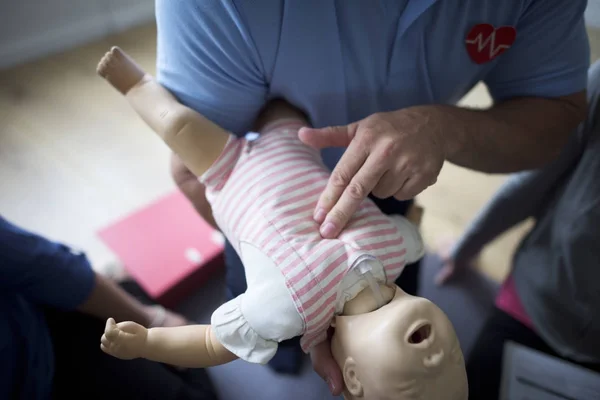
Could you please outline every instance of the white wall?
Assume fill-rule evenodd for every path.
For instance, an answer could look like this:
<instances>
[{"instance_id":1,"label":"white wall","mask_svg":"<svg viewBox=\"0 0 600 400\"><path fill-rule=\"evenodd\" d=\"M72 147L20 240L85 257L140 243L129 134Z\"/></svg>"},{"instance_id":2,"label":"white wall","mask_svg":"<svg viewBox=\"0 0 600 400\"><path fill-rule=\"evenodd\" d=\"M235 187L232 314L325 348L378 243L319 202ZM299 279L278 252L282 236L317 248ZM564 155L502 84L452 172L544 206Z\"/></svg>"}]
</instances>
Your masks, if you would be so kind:
<instances>
[{"instance_id":1,"label":"white wall","mask_svg":"<svg viewBox=\"0 0 600 400\"><path fill-rule=\"evenodd\" d=\"M95 40L108 34L120 31L142 23L154 21L154 0L0 0L0 69L9 67Z\"/></svg>"}]
</instances>

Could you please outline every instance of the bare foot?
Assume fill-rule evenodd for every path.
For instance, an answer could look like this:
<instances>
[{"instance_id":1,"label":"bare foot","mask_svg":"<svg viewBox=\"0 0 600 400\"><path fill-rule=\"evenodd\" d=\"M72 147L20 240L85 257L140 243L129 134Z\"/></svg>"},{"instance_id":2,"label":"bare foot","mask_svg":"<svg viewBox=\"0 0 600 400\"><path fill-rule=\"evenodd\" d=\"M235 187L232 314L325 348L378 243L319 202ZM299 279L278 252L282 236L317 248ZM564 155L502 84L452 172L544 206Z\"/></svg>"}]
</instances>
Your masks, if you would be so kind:
<instances>
[{"instance_id":1,"label":"bare foot","mask_svg":"<svg viewBox=\"0 0 600 400\"><path fill-rule=\"evenodd\" d=\"M137 63L118 47L115 46L102 58L97 67L97 73L105 79L120 92L124 95L134 86L142 80L146 74L142 68Z\"/></svg>"}]
</instances>

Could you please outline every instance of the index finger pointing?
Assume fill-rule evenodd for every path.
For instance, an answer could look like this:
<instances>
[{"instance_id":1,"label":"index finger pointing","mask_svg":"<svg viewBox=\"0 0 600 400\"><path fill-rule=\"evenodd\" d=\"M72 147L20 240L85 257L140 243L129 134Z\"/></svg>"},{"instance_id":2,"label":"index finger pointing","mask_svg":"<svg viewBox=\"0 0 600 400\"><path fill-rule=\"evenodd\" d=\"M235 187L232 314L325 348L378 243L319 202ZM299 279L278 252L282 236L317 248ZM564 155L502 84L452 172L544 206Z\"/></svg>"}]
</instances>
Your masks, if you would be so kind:
<instances>
[{"instance_id":1,"label":"index finger pointing","mask_svg":"<svg viewBox=\"0 0 600 400\"><path fill-rule=\"evenodd\" d=\"M336 204L328 214L321 228L321 235L325 238L335 238L348 223L354 214L360 207L362 203L377 184L383 175L386 169L386 165L384 161L371 154L360 170L356 174L344 191Z\"/></svg>"},{"instance_id":2,"label":"index finger pointing","mask_svg":"<svg viewBox=\"0 0 600 400\"><path fill-rule=\"evenodd\" d=\"M315 210L314 218L316 222L320 224L324 222L325 218L338 201L352 180L354 176L361 168L368 156L368 152L358 144L356 140L353 140L348 147L333 170L329 179L326 187L320 197Z\"/></svg>"}]
</instances>

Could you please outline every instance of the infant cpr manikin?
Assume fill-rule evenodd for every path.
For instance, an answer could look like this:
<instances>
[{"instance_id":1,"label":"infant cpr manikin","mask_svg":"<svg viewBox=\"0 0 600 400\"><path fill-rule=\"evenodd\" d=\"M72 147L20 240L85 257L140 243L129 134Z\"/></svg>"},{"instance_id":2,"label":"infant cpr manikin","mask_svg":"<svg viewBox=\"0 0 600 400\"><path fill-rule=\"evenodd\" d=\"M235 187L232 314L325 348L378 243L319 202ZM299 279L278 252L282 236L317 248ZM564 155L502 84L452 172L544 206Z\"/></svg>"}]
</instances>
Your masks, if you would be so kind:
<instances>
[{"instance_id":1,"label":"infant cpr manikin","mask_svg":"<svg viewBox=\"0 0 600 400\"><path fill-rule=\"evenodd\" d=\"M120 49L114 47L99 63L98 73L124 96L135 111L205 185L214 220L243 260L248 284L247 292L216 309L210 325L147 329L130 321L120 322L108 320L101 346L105 352L121 359L144 358L184 367L206 367L226 363L239 358L256 363L266 363L275 354L279 342L299 335L305 352L326 339L329 326L336 327L330 346L344 377L346 399L428 399L467 400L467 380L462 352L452 325L443 312L429 300L408 295L393 283L406 265L423 257L424 247L418 229L420 214L416 207L407 218L384 214L367 199L337 239L323 239L312 216L319 195L327 182L329 172L322 163L318 152L304 145L297 138L298 128L308 125L301 113L280 102L265 111L257 124L257 134L252 139L238 138L182 104Z\"/></svg>"}]
</instances>

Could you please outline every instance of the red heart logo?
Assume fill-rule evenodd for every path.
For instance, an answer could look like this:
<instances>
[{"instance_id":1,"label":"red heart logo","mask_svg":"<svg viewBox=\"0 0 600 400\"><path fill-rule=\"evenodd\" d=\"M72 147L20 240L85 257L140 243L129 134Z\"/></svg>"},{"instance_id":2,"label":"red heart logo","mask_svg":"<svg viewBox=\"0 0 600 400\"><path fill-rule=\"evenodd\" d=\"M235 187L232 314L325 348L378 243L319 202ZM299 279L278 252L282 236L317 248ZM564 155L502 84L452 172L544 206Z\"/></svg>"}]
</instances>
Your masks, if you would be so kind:
<instances>
[{"instance_id":1,"label":"red heart logo","mask_svg":"<svg viewBox=\"0 0 600 400\"><path fill-rule=\"evenodd\" d=\"M465 40L467 51L473 61L477 64L482 64L492 60L507 50L514 42L516 38L516 29L511 26L504 26L497 28L490 24L478 24L473 27L468 34Z\"/></svg>"}]
</instances>

